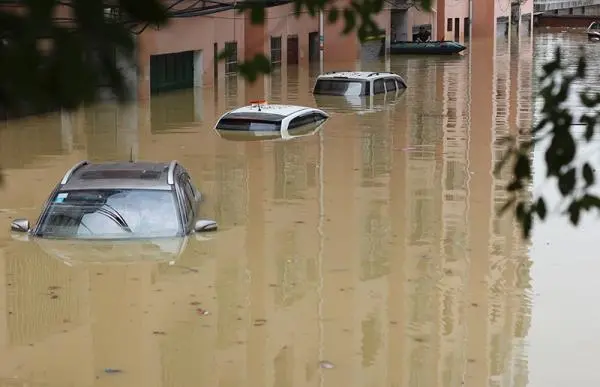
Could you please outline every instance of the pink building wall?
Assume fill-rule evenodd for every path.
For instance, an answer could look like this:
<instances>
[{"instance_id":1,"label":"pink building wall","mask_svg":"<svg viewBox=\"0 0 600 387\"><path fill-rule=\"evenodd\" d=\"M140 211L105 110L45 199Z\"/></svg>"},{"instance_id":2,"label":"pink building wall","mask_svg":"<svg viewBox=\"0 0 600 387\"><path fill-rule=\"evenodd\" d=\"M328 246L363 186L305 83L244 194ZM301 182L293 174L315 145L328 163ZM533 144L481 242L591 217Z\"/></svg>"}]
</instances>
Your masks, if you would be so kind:
<instances>
[{"instance_id":1,"label":"pink building wall","mask_svg":"<svg viewBox=\"0 0 600 387\"><path fill-rule=\"evenodd\" d=\"M525 2L521 4L521 15L526 14L532 14L533 12L533 0L525 0Z\"/></svg>"},{"instance_id":2,"label":"pink building wall","mask_svg":"<svg viewBox=\"0 0 600 387\"><path fill-rule=\"evenodd\" d=\"M294 36L298 36L299 50L298 57L299 65L304 65L308 64L309 52L309 34L312 32L318 32L319 29L318 18L312 18L305 10L297 19L294 14L294 6L291 4L269 8L267 12L266 28L266 38L264 44L264 52L270 53L270 37L275 37L280 36L282 39L282 62L285 62L288 49L288 37Z\"/></svg>"},{"instance_id":3,"label":"pink building wall","mask_svg":"<svg viewBox=\"0 0 600 387\"><path fill-rule=\"evenodd\" d=\"M138 96L143 99L148 98L150 93L150 55L201 50L203 71L202 82L204 86L212 85L213 79L212 75L215 64L213 59L215 42L219 50L223 50L225 42L238 41L238 57L243 58L245 54L245 35L244 31L245 17L233 11L225 11L214 15L172 19L167 26L158 30L147 28L138 38L138 60L139 70L138 77L139 83ZM225 68L224 62L217 63L219 74L224 74Z\"/></svg>"},{"instance_id":4,"label":"pink building wall","mask_svg":"<svg viewBox=\"0 0 600 387\"><path fill-rule=\"evenodd\" d=\"M470 14L469 4L469 0L445 0L444 5L444 18L443 22L444 28L442 35L444 40L455 40L455 19L459 18L459 27L458 29L459 37L458 41L465 42L465 18L469 18ZM452 31L448 31L447 25L448 19L452 19L453 26Z\"/></svg>"}]
</instances>

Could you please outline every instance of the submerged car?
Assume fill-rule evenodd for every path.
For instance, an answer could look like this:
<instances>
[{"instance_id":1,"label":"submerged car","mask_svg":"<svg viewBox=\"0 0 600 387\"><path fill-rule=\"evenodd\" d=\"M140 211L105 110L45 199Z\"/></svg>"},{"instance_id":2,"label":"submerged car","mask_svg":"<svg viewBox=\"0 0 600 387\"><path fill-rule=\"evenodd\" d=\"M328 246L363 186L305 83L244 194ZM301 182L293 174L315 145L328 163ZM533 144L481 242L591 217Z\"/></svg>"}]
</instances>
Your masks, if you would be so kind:
<instances>
[{"instance_id":1,"label":"submerged car","mask_svg":"<svg viewBox=\"0 0 600 387\"><path fill-rule=\"evenodd\" d=\"M590 24L586 30L587 36L588 36L588 40L593 41L599 41L600 39L600 21L595 21Z\"/></svg>"},{"instance_id":2,"label":"submerged car","mask_svg":"<svg viewBox=\"0 0 600 387\"><path fill-rule=\"evenodd\" d=\"M221 137L231 139L238 137L256 137L256 140L263 140L279 138L286 140L302 134L311 133L320 129L329 117L327 113L319 109L304 106L273 104L269 104L265 101L250 101L251 104L225 113L219 118L214 128Z\"/></svg>"},{"instance_id":3,"label":"submerged car","mask_svg":"<svg viewBox=\"0 0 600 387\"><path fill-rule=\"evenodd\" d=\"M198 189L194 186L188 173L182 165L174 160L168 163L150 162L93 163L86 161L78 163L69 170L53 190L44 206L37 222L31 227L28 219L15 219L11 224L11 231L22 232L34 237L57 239L142 239L186 236L193 232L213 231L217 229L217 223L211 220L198 219L198 209L202 196Z\"/></svg>"},{"instance_id":4,"label":"submerged car","mask_svg":"<svg viewBox=\"0 0 600 387\"><path fill-rule=\"evenodd\" d=\"M391 72L341 71L333 71L322 74L317 77L313 91L313 95L350 96L370 96L387 93L396 93L397 90L407 88L406 82L401 76Z\"/></svg>"}]
</instances>

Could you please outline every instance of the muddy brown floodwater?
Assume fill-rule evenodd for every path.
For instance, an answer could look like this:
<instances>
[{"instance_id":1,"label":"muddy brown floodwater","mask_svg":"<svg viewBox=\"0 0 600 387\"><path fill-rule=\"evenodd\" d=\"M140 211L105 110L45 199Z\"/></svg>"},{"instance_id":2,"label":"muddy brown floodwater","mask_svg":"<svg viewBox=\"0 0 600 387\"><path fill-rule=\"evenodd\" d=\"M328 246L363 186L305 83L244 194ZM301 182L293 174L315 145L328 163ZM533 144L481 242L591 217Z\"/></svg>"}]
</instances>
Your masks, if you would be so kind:
<instances>
[{"instance_id":1,"label":"muddy brown floodwater","mask_svg":"<svg viewBox=\"0 0 600 387\"><path fill-rule=\"evenodd\" d=\"M4 168L6 181L0 195L0 275L0 386L117 386L140 387L232 386L273 387L311 386L468 387L528 385L528 338L532 303L531 258L512 218L495 218L494 207L503 201L507 176L495 180L490 174L497 154L493 139L532 124L532 40L514 36L510 43L473 42L473 52L461 58L397 57L388 62L362 63L362 69L398 71L411 86L402 95L375 98L372 102L315 100L309 91L316 73L311 69L285 68L252 88L231 77L214 89L179 92L153 98L150 102L121 107L106 104L71 114L58 114L6 123L0 131L0 163ZM168 243L132 247L29 242L12 238L8 231L10 219L23 216L34 221L49 191L67 169L81 159L102 160L128 159L131 153L138 159L182 161L206 197L202 215L218 220L220 232ZM220 113L262 95L270 101L322 106L333 115L321 132L286 142L247 142L222 140L211 128ZM563 37L555 32L540 40L549 47ZM551 337L537 340L546 353L552 349ZM544 352L537 357L543 369Z\"/></svg>"}]
</instances>

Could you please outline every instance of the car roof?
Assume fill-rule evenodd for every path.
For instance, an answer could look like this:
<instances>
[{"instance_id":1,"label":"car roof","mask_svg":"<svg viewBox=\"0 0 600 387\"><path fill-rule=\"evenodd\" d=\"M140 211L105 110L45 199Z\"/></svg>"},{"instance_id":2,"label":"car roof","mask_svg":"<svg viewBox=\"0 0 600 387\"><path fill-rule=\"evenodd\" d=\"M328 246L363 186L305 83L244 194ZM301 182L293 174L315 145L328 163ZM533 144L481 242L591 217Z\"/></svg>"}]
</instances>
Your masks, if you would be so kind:
<instances>
[{"instance_id":1,"label":"car roof","mask_svg":"<svg viewBox=\"0 0 600 387\"><path fill-rule=\"evenodd\" d=\"M245 106L232 110L225 114L223 118L227 116L234 116L237 118L257 119L256 114L258 113L273 117L278 115L281 118L288 116L303 110L321 111L318 109L304 106L292 105L260 103L261 104L254 104ZM251 113L250 116L246 114Z\"/></svg>"},{"instance_id":2,"label":"car roof","mask_svg":"<svg viewBox=\"0 0 600 387\"><path fill-rule=\"evenodd\" d=\"M317 80L322 79L332 79L345 78L359 80L366 80L377 79L383 77L390 76L394 76L399 77L399 75L391 72L380 72L358 71L330 71L322 74L318 76Z\"/></svg>"},{"instance_id":3,"label":"car roof","mask_svg":"<svg viewBox=\"0 0 600 387\"><path fill-rule=\"evenodd\" d=\"M147 189L170 190L172 189L169 176L177 163L176 161L166 162L126 162L92 163L85 161L77 164L70 170L65 175L61 181L61 191L68 190L97 189Z\"/></svg>"}]
</instances>

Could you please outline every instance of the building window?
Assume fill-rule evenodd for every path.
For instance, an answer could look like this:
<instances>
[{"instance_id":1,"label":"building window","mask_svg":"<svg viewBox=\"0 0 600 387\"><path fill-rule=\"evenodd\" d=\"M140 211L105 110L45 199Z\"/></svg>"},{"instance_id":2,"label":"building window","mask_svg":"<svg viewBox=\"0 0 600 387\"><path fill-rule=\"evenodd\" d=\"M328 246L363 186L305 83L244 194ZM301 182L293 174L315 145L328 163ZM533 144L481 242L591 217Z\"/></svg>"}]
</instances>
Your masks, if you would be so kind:
<instances>
[{"instance_id":1,"label":"building window","mask_svg":"<svg viewBox=\"0 0 600 387\"><path fill-rule=\"evenodd\" d=\"M465 37L468 37L470 34L470 21L469 17L465 17L464 20L464 33Z\"/></svg>"},{"instance_id":2,"label":"building window","mask_svg":"<svg viewBox=\"0 0 600 387\"><path fill-rule=\"evenodd\" d=\"M225 50L228 54L225 60L225 71L226 75L235 74L237 73L238 62L237 55L237 42L226 42L224 46Z\"/></svg>"},{"instance_id":3,"label":"building window","mask_svg":"<svg viewBox=\"0 0 600 387\"><path fill-rule=\"evenodd\" d=\"M447 21L447 31L450 32L452 31L453 27L452 18L448 18Z\"/></svg>"},{"instance_id":4,"label":"building window","mask_svg":"<svg viewBox=\"0 0 600 387\"><path fill-rule=\"evenodd\" d=\"M282 39L281 37L271 37L270 44L271 54L271 61L272 65L277 65L277 66L281 64Z\"/></svg>"}]
</instances>

